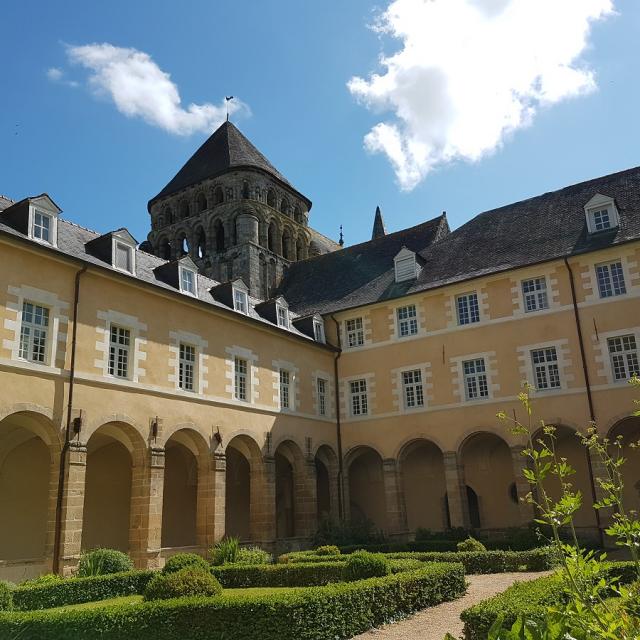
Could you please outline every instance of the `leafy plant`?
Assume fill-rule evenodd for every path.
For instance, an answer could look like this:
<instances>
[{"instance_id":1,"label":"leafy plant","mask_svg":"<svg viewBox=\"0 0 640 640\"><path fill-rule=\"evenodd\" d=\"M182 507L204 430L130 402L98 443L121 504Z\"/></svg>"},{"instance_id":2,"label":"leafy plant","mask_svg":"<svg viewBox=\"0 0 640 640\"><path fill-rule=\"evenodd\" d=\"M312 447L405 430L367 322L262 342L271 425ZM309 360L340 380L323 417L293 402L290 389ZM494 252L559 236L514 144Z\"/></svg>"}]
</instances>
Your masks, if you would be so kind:
<instances>
[{"instance_id":1,"label":"leafy plant","mask_svg":"<svg viewBox=\"0 0 640 640\"><path fill-rule=\"evenodd\" d=\"M27 587L49 585L58 583L63 580L63 577L57 574L49 573L51 574L45 574L35 578L27 580L19 584L20 587Z\"/></svg>"},{"instance_id":2,"label":"leafy plant","mask_svg":"<svg viewBox=\"0 0 640 640\"><path fill-rule=\"evenodd\" d=\"M562 606L552 606L542 621L534 621L521 617L509 628L504 628L502 619L496 620L489 634L490 640L508 640L525 637L534 640L558 640L571 637L577 640L634 640L640 635L640 618L632 614L638 594L633 589L603 578L603 564L607 556L581 547L574 524L574 517L583 506L582 493L573 486L571 479L575 472L568 460L558 454L556 428L541 421L534 424L531 396L532 387L526 384L519 396L527 417L526 423L510 418L504 413L497 414L501 420L510 424L513 434L526 438L527 446L522 452L530 464L522 473L533 488L524 499L533 505L537 513L536 522L550 530L550 541L555 547L561 559L563 588L566 594L566 603ZM627 510L623 502L624 480L622 469L624 462L622 437L612 441L599 435L594 424L583 434L578 435L589 454L600 459L603 476L596 478L603 497L593 505L595 509L610 509L611 524L605 531L618 545L627 549L631 555L636 579L640 579L640 563L638 553L640 542L640 524L635 513ZM560 498L554 499L547 488L547 482L552 478L559 483L561 489ZM570 542L564 543L561 532L568 529ZM635 375L630 383L640 389L640 380ZM544 437L534 437L539 428ZM610 596L615 596L618 600L615 606Z\"/></svg>"},{"instance_id":3,"label":"leafy plant","mask_svg":"<svg viewBox=\"0 0 640 640\"><path fill-rule=\"evenodd\" d=\"M215 545L210 551L210 557L213 565L220 565L237 562L240 547L238 539L234 537L225 537L217 543Z\"/></svg>"},{"instance_id":4,"label":"leafy plant","mask_svg":"<svg viewBox=\"0 0 640 640\"><path fill-rule=\"evenodd\" d=\"M104 575L122 572L130 571L134 568L133 563L127 554L117 550L99 548L85 552L81 555L77 573L78 577L84 577Z\"/></svg>"},{"instance_id":5,"label":"leafy plant","mask_svg":"<svg viewBox=\"0 0 640 640\"><path fill-rule=\"evenodd\" d=\"M162 569L163 573L173 573L187 567L196 567L206 571L210 568L205 559L194 553L179 553L172 556L166 561L165 565Z\"/></svg>"},{"instance_id":6,"label":"leafy plant","mask_svg":"<svg viewBox=\"0 0 640 640\"><path fill-rule=\"evenodd\" d=\"M460 552L469 552L488 551L483 543L472 537L468 537L466 540L462 541L457 544L457 550Z\"/></svg>"},{"instance_id":7,"label":"leafy plant","mask_svg":"<svg viewBox=\"0 0 640 640\"><path fill-rule=\"evenodd\" d=\"M337 556L342 555L338 546L332 545L323 545L316 548L315 553L319 556Z\"/></svg>"},{"instance_id":8,"label":"leafy plant","mask_svg":"<svg viewBox=\"0 0 640 640\"><path fill-rule=\"evenodd\" d=\"M144 596L145 600L152 600L200 596L213 597L221 594L223 589L217 579L207 570L192 565L174 572L166 573L159 573L152 578L145 589Z\"/></svg>"},{"instance_id":9,"label":"leafy plant","mask_svg":"<svg viewBox=\"0 0 640 640\"><path fill-rule=\"evenodd\" d=\"M10 611L13 607L13 595L14 585L8 582L4 581L0 581L0 611Z\"/></svg>"}]
</instances>

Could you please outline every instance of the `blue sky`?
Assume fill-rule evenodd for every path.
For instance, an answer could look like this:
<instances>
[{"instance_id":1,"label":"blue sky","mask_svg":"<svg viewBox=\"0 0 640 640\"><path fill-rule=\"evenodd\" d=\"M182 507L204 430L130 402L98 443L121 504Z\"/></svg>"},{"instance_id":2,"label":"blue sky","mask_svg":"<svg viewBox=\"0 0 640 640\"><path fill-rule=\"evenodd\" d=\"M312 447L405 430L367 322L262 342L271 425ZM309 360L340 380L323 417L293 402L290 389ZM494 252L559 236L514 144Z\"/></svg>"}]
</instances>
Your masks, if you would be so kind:
<instances>
[{"instance_id":1,"label":"blue sky","mask_svg":"<svg viewBox=\"0 0 640 640\"><path fill-rule=\"evenodd\" d=\"M346 86L354 75L367 80L371 72L385 73L378 59L402 51L403 41L367 28L389 3L281 0L218 2L201 0L140 2L112 0L108 3L69 1L61 3L10 0L3 4L3 35L0 45L3 102L0 112L0 192L16 199L48 191L70 220L103 231L126 225L140 242L148 232L147 200L159 191L207 136L203 131L181 136L120 112L108 95L97 98L86 82L91 72L81 64L71 64L68 47L104 43L145 52L175 83L184 104L219 103L225 94L239 96L251 111L231 118L289 180L312 200L311 225L335 239L342 223L347 244L369 239L376 204L382 208L388 230L402 229L446 211L454 228L481 211L586 179L640 164L639 88L640 4L635 0L615 0L615 13L591 23L587 43L576 64L593 72L597 88L537 106L530 123L500 137L493 150L471 163L463 153L434 163L429 171L421 163L418 176L408 188L385 154L365 149L364 136L383 121L405 132L404 145L422 135L441 137L436 117L435 133L423 134L432 124L426 114L438 97L423 88L424 74L407 74L408 82L379 101L371 97L375 87L369 84L357 95ZM490 130L479 100L477 112L464 97L467 132ZM457 34L431 22L427 25L416 24L411 37L433 41L438 27L454 44ZM545 51L554 35L541 28L533 40ZM496 6L532 0L455 0ZM420 106L407 122L396 114L406 105ZM499 54L519 62L506 42ZM565 31L573 16L565 15L557 23ZM52 80L46 71L59 68L61 76ZM407 127L422 134L406 134ZM516 65L508 70L518 77Z\"/></svg>"}]
</instances>

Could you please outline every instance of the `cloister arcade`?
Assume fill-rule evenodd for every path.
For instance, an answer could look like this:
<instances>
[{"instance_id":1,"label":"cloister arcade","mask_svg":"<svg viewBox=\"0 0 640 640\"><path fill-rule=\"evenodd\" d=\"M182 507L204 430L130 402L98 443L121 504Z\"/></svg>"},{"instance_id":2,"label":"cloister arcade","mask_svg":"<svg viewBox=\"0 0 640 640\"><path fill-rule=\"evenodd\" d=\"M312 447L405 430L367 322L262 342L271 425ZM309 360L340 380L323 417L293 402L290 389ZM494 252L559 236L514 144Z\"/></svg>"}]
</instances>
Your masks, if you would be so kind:
<instances>
[{"instance_id":1,"label":"cloister arcade","mask_svg":"<svg viewBox=\"0 0 640 640\"><path fill-rule=\"evenodd\" d=\"M191 548L204 551L225 534L266 546L279 542L309 539L321 518L339 518L338 460L334 446L321 442L314 448L289 436L272 445L260 444L249 434L237 433L224 445L206 438L194 424L176 425L156 440L148 437L125 416L113 415L102 419L81 433L81 439L65 449L64 488L60 508L60 547L63 566L74 567L81 550L102 546L129 551L138 566L152 566L177 549ZM420 527L436 531L452 526L475 526L487 531L525 524L533 518L531 508L518 500L529 488L521 473L525 463L520 446L514 446L498 435L480 430L463 439L456 451L444 451L428 437L408 440L393 457L385 457L371 445L357 446L345 453L343 495L346 518L369 521L392 536L404 536ZM0 527L0 575L10 565L31 566L36 573L50 568L54 545L57 497L63 438L49 411L32 407L17 407L0 419L0 513L7 526ZM578 527L591 530L596 526L589 467L599 470L569 426L558 427L556 449L577 470L572 483L583 494L584 506L577 518ZM625 497L628 509L640 509L640 470L632 444L640 439L640 418L624 418L611 427L610 438L621 437L623 455L630 459L625 468ZM557 495L559 488L549 484L551 493Z\"/></svg>"}]
</instances>

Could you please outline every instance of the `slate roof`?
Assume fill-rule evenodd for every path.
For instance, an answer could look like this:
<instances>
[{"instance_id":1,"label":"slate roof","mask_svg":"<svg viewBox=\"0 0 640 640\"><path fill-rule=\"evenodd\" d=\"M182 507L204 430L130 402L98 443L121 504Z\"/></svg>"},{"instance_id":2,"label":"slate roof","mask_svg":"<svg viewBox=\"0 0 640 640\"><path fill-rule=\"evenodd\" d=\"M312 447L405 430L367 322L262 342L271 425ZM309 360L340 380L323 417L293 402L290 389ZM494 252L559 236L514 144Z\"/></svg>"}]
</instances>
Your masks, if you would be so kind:
<instances>
[{"instance_id":1,"label":"slate roof","mask_svg":"<svg viewBox=\"0 0 640 640\"><path fill-rule=\"evenodd\" d=\"M449 232L448 225L444 214L425 223L366 242L303 261L292 263L288 268L284 279L276 293L284 296L291 308L303 316L316 312L327 313L343 308L366 304L374 300L403 295L412 282L394 283L394 256L405 246L415 252L419 252Z\"/></svg>"},{"instance_id":2,"label":"slate roof","mask_svg":"<svg viewBox=\"0 0 640 640\"><path fill-rule=\"evenodd\" d=\"M2 211L7 208L13 204L14 204L14 201L6 196L0 195L0 211Z\"/></svg>"},{"instance_id":3,"label":"slate roof","mask_svg":"<svg viewBox=\"0 0 640 640\"><path fill-rule=\"evenodd\" d=\"M117 270L103 260L87 252L85 247L86 243L104 235L90 230L58 217L58 227L57 247L49 247L28 239L26 235L3 223L0 213L0 234L6 234L27 240L43 250L67 255L87 263L110 270L122 277L141 281L171 292L178 295L183 295L174 287L156 276L154 269L169 262L138 249L136 253L136 275L131 275ZM245 315L214 299L209 291L220 283L197 273L198 296L199 300L212 306L246 318ZM280 327L259 315L254 308L260 301L249 296L249 318L279 330L287 332L314 343L314 340L296 329L293 324L287 329ZM295 313L291 313L292 321L299 316ZM187 300L192 296L185 296Z\"/></svg>"},{"instance_id":4,"label":"slate roof","mask_svg":"<svg viewBox=\"0 0 640 640\"><path fill-rule=\"evenodd\" d=\"M166 186L153 198L149 202L149 207L157 199L173 194L185 188L234 169L247 168L257 169L267 173L286 186L294 191L311 207L311 201L296 190L289 182L251 142L231 122L226 121L210 136L190 158Z\"/></svg>"},{"instance_id":5,"label":"slate roof","mask_svg":"<svg viewBox=\"0 0 640 640\"><path fill-rule=\"evenodd\" d=\"M470 279L580 253L594 251L640 238L640 167L630 169L584 182L482 213L449 234L440 233L432 237L439 218L418 226L320 257L291 265L278 292L285 296L291 308L302 315L315 311L327 313L411 294ZM597 193L613 198L620 215L620 225L617 229L588 235L583 207ZM393 258L402 244L417 252L421 270L417 280L395 284Z\"/></svg>"}]
</instances>

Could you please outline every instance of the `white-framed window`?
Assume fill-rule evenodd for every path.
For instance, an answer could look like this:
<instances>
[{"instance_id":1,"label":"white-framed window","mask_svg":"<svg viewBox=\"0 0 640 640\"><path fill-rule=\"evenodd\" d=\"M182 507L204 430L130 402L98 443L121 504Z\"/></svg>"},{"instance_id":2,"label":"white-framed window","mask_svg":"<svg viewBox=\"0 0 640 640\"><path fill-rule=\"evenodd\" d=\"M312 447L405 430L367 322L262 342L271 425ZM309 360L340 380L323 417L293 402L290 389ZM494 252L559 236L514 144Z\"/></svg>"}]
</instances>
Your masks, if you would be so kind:
<instances>
[{"instance_id":1,"label":"white-framed window","mask_svg":"<svg viewBox=\"0 0 640 640\"><path fill-rule=\"evenodd\" d=\"M192 270L184 267L180 267L180 288L181 292L191 295L195 296L197 295L196 280L196 273Z\"/></svg>"},{"instance_id":2,"label":"white-framed window","mask_svg":"<svg viewBox=\"0 0 640 640\"><path fill-rule=\"evenodd\" d=\"M37 240L44 243L52 244L53 222L53 216L36 209L33 210L32 233L32 237Z\"/></svg>"},{"instance_id":3,"label":"white-framed window","mask_svg":"<svg viewBox=\"0 0 640 640\"><path fill-rule=\"evenodd\" d=\"M314 330L314 336L316 341L321 343L325 343L325 337L324 326L323 322L319 320L315 320L313 324Z\"/></svg>"},{"instance_id":4,"label":"white-framed window","mask_svg":"<svg viewBox=\"0 0 640 640\"><path fill-rule=\"evenodd\" d=\"M116 269L130 273L133 273L133 247L124 243L116 241L114 251L114 266Z\"/></svg>"},{"instance_id":5,"label":"white-framed window","mask_svg":"<svg viewBox=\"0 0 640 640\"><path fill-rule=\"evenodd\" d=\"M288 309L281 305L276 305L277 311L277 318L278 326L285 328L289 328L289 316Z\"/></svg>"},{"instance_id":6,"label":"white-framed window","mask_svg":"<svg viewBox=\"0 0 640 640\"><path fill-rule=\"evenodd\" d=\"M192 345L181 342L179 346L179 361L178 384L180 389L187 391L194 391L196 379L196 348Z\"/></svg>"},{"instance_id":7,"label":"white-framed window","mask_svg":"<svg viewBox=\"0 0 640 640\"><path fill-rule=\"evenodd\" d=\"M584 208L586 216L587 226L589 233L595 233L609 230L619 226L619 213L615 203L614 199L601 193L596 193L587 203Z\"/></svg>"},{"instance_id":8,"label":"white-framed window","mask_svg":"<svg viewBox=\"0 0 640 640\"><path fill-rule=\"evenodd\" d=\"M36 363L46 364L47 360L47 342L49 327L49 308L27 301L23 301L22 318L20 337L19 358Z\"/></svg>"},{"instance_id":9,"label":"white-framed window","mask_svg":"<svg viewBox=\"0 0 640 640\"><path fill-rule=\"evenodd\" d=\"M477 293L475 292L464 294L456 297L456 304L458 324L463 325L480 322L480 314Z\"/></svg>"},{"instance_id":10,"label":"white-framed window","mask_svg":"<svg viewBox=\"0 0 640 640\"><path fill-rule=\"evenodd\" d=\"M238 288L234 288L233 291L234 309L237 311L246 315L248 312L248 297L246 292Z\"/></svg>"},{"instance_id":11,"label":"white-framed window","mask_svg":"<svg viewBox=\"0 0 640 640\"><path fill-rule=\"evenodd\" d=\"M611 297L626 294L626 286L624 277L624 273L621 261L600 264L595 266L599 292L601 298Z\"/></svg>"},{"instance_id":12,"label":"white-framed window","mask_svg":"<svg viewBox=\"0 0 640 640\"><path fill-rule=\"evenodd\" d=\"M636 340L634 335L625 335L608 338L607 344L611 362L611 367L613 375L614 381L621 381L630 379L634 375L640 375L640 367Z\"/></svg>"},{"instance_id":13,"label":"white-framed window","mask_svg":"<svg viewBox=\"0 0 640 640\"><path fill-rule=\"evenodd\" d=\"M475 359L462 362L465 393L466 400L471 400L489 397L489 390L485 362L484 358L477 358Z\"/></svg>"},{"instance_id":14,"label":"white-framed window","mask_svg":"<svg viewBox=\"0 0 640 640\"><path fill-rule=\"evenodd\" d=\"M327 381L322 378L317 378L317 398L318 414L324 417L327 413Z\"/></svg>"},{"instance_id":15,"label":"white-framed window","mask_svg":"<svg viewBox=\"0 0 640 640\"><path fill-rule=\"evenodd\" d=\"M113 376L125 379L129 377L130 346L131 344L131 333L129 329L113 324L110 327L109 350L108 373Z\"/></svg>"},{"instance_id":16,"label":"white-framed window","mask_svg":"<svg viewBox=\"0 0 640 640\"><path fill-rule=\"evenodd\" d=\"M356 416L368 414L368 405L367 384L366 379L362 379L358 380L349 381L350 395L351 415Z\"/></svg>"},{"instance_id":17,"label":"white-framed window","mask_svg":"<svg viewBox=\"0 0 640 640\"><path fill-rule=\"evenodd\" d=\"M424 396L422 380L422 374L420 369L408 371L402 372L402 379L403 393L405 408L409 409L424 406Z\"/></svg>"},{"instance_id":18,"label":"white-framed window","mask_svg":"<svg viewBox=\"0 0 640 640\"><path fill-rule=\"evenodd\" d=\"M364 345L364 334L363 319L360 317L346 320L345 325L347 346L350 348L362 346Z\"/></svg>"},{"instance_id":19,"label":"white-framed window","mask_svg":"<svg viewBox=\"0 0 640 640\"><path fill-rule=\"evenodd\" d=\"M602 209L598 209L590 212L592 217L594 232L603 231L612 228L612 224L610 211L607 207Z\"/></svg>"},{"instance_id":20,"label":"white-framed window","mask_svg":"<svg viewBox=\"0 0 640 640\"><path fill-rule=\"evenodd\" d=\"M522 281L522 290L525 312L531 312L548 309L549 305L547 292L546 277L529 278Z\"/></svg>"},{"instance_id":21,"label":"white-framed window","mask_svg":"<svg viewBox=\"0 0 640 640\"><path fill-rule=\"evenodd\" d=\"M289 370L284 369L280 369L279 374L280 407L284 409L288 409L291 408L291 375Z\"/></svg>"},{"instance_id":22,"label":"white-framed window","mask_svg":"<svg viewBox=\"0 0 640 640\"><path fill-rule=\"evenodd\" d=\"M247 360L236 356L234 359L234 396L236 400L247 401L248 395L247 396L248 384L248 364Z\"/></svg>"},{"instance_id":23,"label":"white-framed window","mask_svg":"<svg viewBox=\"0 0 640 640\"><path fill-rule=\"evenodd\" d=\"M413 304L400 307L396 310L397 321L398 325L398 337L406 337L418 334L418 324L416 306Z\"/></svg>"},{"instance_id":24,"label":"white-framed window","mask_svg":"<svg viewBox=\"0 0 640 640\"><path fill-rule=\"evenodd\" d=\"M531 357L536 387L539 390L557 389L561 387L561 384L557 352L555 347L548 347L544 348L531 350Z\"/></svg>"}]
</instances>

